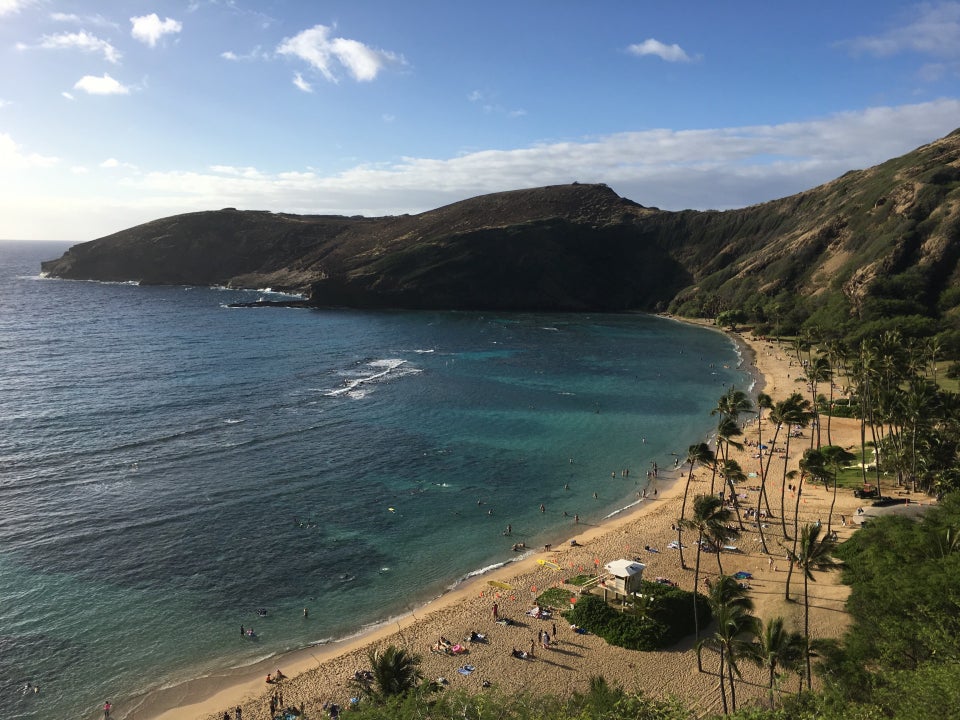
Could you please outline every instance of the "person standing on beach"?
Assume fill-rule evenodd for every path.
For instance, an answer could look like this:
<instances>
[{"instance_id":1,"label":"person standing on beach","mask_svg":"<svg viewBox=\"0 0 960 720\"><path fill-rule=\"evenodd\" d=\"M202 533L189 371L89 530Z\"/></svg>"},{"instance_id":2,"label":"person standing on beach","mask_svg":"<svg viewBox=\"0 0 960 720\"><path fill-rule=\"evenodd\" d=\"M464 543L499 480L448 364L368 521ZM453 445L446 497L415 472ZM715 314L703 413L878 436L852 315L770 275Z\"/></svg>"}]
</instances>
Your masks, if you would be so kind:
<instances>
[{"instance_id":1,"label":"person standing on beach","mask_svg":"<svg viewBox=\"0 0 960 720\"><path fill-rule=\"evenodd\" d=\"M112 708L112 705L108 699L104 704L103 709L104 719L107 720L109 719Z\"/></svg>"},{"instance_id":2,"label":"person standing on beach","mask_svg":"<svg viewBox=\"0 0 960 720\"><path fill-rule=\"evenodd\" d=\"M494 602L492 608L493 619L496 621L499 620L498 605L496 602Z\"/></svg>"},{"instance_id":3,"label":"person standing on beach","mask_svg":"<svg viewBox=\"0 0 960 720\"><path fill-rule=\"evenodd\" d=\"M242 720L242 708L238 705L235 710L235 720Z\"/></svg>"}]
</instances>

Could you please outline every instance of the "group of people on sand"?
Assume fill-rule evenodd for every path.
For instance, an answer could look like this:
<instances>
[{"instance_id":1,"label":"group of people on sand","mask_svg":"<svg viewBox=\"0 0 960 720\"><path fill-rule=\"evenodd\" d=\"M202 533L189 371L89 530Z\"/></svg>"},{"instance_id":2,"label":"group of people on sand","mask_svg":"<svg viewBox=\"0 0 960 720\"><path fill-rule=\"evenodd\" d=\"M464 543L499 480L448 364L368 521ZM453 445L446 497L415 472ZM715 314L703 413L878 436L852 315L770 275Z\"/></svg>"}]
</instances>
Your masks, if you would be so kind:
<instances>
[{"instance_id":1,"label":"group of people on sand","mask_svg":"<svg viewBox=\"0 0 960 720\"><path fill-rule=\"evenodd\" d=\"M441 635L437 643L433 644L431 647L431 651L437 653L455 655L466 653L469 650L461 643L453 643L445 637Z\"/></svg>"},{"instance_id":2,"label":"group of people on sand","mask_svg":"<svg viewBox=\"0 0 960 720\"><path fill-rule=\"evenodd\" d=\"M284 679L287 679L287 676L278 668L274 674L268 673L266 677L266 683L270 684L277 683Z\"/></svg>"}]
</instances>

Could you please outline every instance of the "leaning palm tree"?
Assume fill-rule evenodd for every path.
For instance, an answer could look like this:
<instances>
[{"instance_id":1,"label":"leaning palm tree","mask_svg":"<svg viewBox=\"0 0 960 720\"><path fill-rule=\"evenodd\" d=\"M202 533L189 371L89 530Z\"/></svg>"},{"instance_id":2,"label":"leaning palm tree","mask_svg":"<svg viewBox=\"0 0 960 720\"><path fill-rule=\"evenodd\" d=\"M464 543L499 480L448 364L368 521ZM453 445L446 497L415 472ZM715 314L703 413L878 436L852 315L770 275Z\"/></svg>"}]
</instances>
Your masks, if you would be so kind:
<instances>
[{"instance_id":1,"label":"leaning palm tree","mask_svg":"<svg viewBox=\"0 0 960 720\"><path fill-rule=\"evenodd\" d=\"M819 523L805 525L801 531L798 551L790 553L790 559L804 575L804 630L803 635L809 640L809 601L808 582L817 580L813 575L813 570L828 570L837 567L838 563L831 555L836 545L829 534L821 534L824 528ZM807 687L811 687L812 674L810 652L806 651L806 673Z\"/></svg>"},{"instance_id":2,"label":"leaning palm tree","mask_svg":"<svg viewBox=\"0 0 960 720\"><path fill-rule=\"evenodd\" d=\"M692 598L695 634L695 639L699 641L700 633L697 598L703 537L719 515L725 521L729 519L729 511L723 508L722 501L715 495L699 495L694 498L693 518L688 519L682 518L680 523L684 528L698 533L693 592ZM702 672L702 663L699 653L697 658L698 670ZM722 513L726 513L725 518Z\"/></svg>"},{"instance_id":3,"label":"leaning palm tree","mask_svg":"<svg viewBox=\"0 0 960 720\"><path fill-rule=\"evenodd\" d=\"M717 434L717 449L719 458L728 458L730 445L740 448L739 444L732 442L732 438L742 434L738 419L742 413L752 412L752 404L747 394L731 386L719 399L716 407L711 411L711 415L719 415ZM711 481L711 492L714 492L714 475Z\"/></svg>"},{"instance_id":4,"label":"leaning palm tree","mask_svg":"<svg viewBox=\"0 0 960 720\"><path fill-rule=\"evenodd\" d=\"M725 508L721 499L715 495L699 495L694 498L693 516L689 519L685 519L682 523L687 529L697 532L698 536L695 569L694 592L699 585L699 578L700 562L703 544L705 537L718 551L718 567L722 575L722 566L720 562L720 549L726 541L739 534L736 530L728 527L731 517L731 511Z\"/></svg>"},{"instance_id":5,"label":"leaning palm tree","mask_svg":"<svg viewBox=\"0 0 960 720\"><path fill-rule=\"evenodd\" d=\"M424 676L419 669L421 658L393 645L389 645L385 648L368 651L368 661L371 667L373 677L371 681L355 681L354 685L366 696L379 703L392 696L403 695L417 687Z\"/></svg>"},{"instance_id":6,"label":"leaning palm tree","mask_svg":"<svg viewBox=\"0 0 960 720\"><path fill-rule=\"evenodd\" d=\"M781 524L784 537L788 537L786 522L785 493L787 482L787 469L792 431L792 426L805 427L809 424L812 415L810 409L809 401L805 399L798 393L793 393L787 400L777 402L769 417L780 425L786 425L784 472L781 487ZM768 456L768 469L772 451Z\"/></svg>"},{"instance_id":7,"label":"leaning palm tree","mask_svg":"<svg viewBox=\"0 0 960 720\"><path fill-rule=\"evenodd\" d=\"M740 483L745 481L747 477L737 460L727 459L723 462L723 476L728 488L730 498L741 533L746 530L740 513L739 502L737 495L736 483Z\"/></svg>"},{"instance_id":8,"label":"leaning palm tree","mask_svg":"<svg viewBox=\"0 0 960 720\"><path fill-rule=\"evenodd\" d=\"M725 417L718 423L717 432L717 459L722 462L729 457L730 448L732 447L738 450L742 450L743 446L732 439L743 434L741 427L732 417ZM719 469L715 463L712 471L710 490L711 494L716 491L716 479Z\"/></svg>"},{"instance_id":9,"label":"leaning palm tree","mask_svg":"<svg viewBox=\"0 0 960 720\"><path fill-rule=\"evenodd\" d=\"M688 451L686 462L690 464L685 485L680 518L677 527L677 541L681 567L686 569L683 553L682 535L683 523L685 516L688 494L693 475L694 466L698 464L712 466L715 461L715 456L713 452L706 443L700 443L688 446Z\"/></svg>"},{"instance_id":10,"label":"leaning palm tree","mask_svg":"<svg viewBox=\"0 0 960 720\"><path fill-rule=\"evenodd\" d=\"M711 588L710 601L716 624L715 633L697 642L698 659L704 646L716 650L719 656L719 686L724 714L728 713L726 688L729 684L730 694L729 711L736 712L736 690L735 679L741 675L738 665L739 659L752 655L752 645L750 639L757 633L757 619L751 615L752 601L739 591L739 584L732 578L722 575Z\"/></svg>"},{"instance_id":11,"label":"leaning palm tree","mask_svg":"<svg viewBox=\"0 0 960 720\"><path fill-rule=\"evenodd\" d=\"M766 669L768 673L768 689L770 710L775 707L775 686L779 669L786 671L797 671L804 654L805 643L802 634L786 630L783 617L775 617L761 624L750 657L757 666Z\"/></svg>"}]
</instances>

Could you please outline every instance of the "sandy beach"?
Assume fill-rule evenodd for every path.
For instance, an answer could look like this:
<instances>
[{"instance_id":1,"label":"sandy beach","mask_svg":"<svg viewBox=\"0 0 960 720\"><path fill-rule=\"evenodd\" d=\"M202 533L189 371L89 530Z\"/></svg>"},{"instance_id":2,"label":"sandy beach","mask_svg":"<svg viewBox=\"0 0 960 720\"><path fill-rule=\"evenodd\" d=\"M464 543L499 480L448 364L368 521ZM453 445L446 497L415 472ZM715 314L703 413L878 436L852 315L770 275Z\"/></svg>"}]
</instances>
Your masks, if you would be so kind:
<instances>
[{"instance_id":1,"label":"sandy beach","mask_svg":"<svg viewBox=\"0 0 960 720\"><path fill-rule=\"evenodd\" d=\"M610 683L658 697L675 696L704 711L720 709L714 657L705 654L705 673L698 672L692 638L664 652L643 653L619 649L590 634L574 634L558 614L546 621L525 615L539 592L618 558L638 559L646 565L645 578L666 577L688 590L693 589L694 537L686 552L687 570L681 569L678 552L667 547L677 535L670 528L679 518L685 478L672 482L655 480L646 500L597 527L571 522L568 540L465 583L404 617L343 642L306 649L249 669L245 674L206 679L156 694L134 716L154 720L222 720L224 711L241 706L245 720L267 720L270 695L281 690L285 706L303 706L306 718L325 718L324 702L349 705L353 673L367 667L367 649L395 644L422 656L421 672L429 679L444 678L448 688L560 694L587 689L591 676L603 675ZM749 571L756 614L763 618L781 615L798 631L802 625L803 603L783 600L787 573L778 520L769 519L766 531L771 555L763 554L756 528L752 526L735 541L738 551L722 555L725 572ZM788 347L746 336L736 338L744 344L744 366L757 374L761 389L777 401L794 392L807 392ZM820 572L811 586L811 634L815 637L840 637L848 621L842 607L847 591L835 573ZM791 440L789 458L773 455L767 487L774 516L780 518L780 487L785 465L792 470L810 442L810 428ZM764 419L758 427L755 416L745 424L744 439L752 443L734 455L746 473L759 473L758 430L766 444L775 428ZM843 541L870 512L857 516L859 503L848 490L838 493L833 526ZM800 502L801 522L827 521L832 492L806 485ZM737 689L740 704L765 696L764 677L751 666L743 665L744 681ZM441 636L460 643L473 631L486 635L486 643L465 643L468 653L455 656L431 652L431 647ZM858 422L834 418L831 425L833 444L851 448L858 444ZM744 506L756 506L759 476L737 486ZM695 469L690 496L708 491L710 470ZM716 556L705 554L701 561L701 580L717 575ZM279 685L266 685L265 675L279 668L289 677ZM802 599L802 578L794 572L790 591L795 599ZM529 651L534 646L534 659L521 661L510 654L513 647ZM543 629L552 635L551 647L543 649L536 640ZM501 616L514 620L508 627L494 622L494 602ZM792 519L795 497L787 490L788 518ZM701 439L680 437L682 448ZM468 664L476 669L464 675L457 670ZM545 559L561 569L538 564Z\"/></svg>"}]
</instances>

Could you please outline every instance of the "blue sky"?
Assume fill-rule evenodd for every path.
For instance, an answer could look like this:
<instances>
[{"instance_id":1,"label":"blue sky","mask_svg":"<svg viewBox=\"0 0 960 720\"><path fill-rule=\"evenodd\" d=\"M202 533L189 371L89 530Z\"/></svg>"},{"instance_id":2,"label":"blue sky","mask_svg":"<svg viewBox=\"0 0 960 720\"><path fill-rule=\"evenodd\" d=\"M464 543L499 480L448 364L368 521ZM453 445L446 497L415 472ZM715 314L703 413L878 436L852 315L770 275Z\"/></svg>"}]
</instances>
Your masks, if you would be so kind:
<instances>
[{"instance_id":1,"label":"blue sky","mask_svg":"<svg viewBox=\"0 0 960 720\"><path fill-rule=\"evenodd\" d=\"M960 2L820 1L509 0L462 3L455 0L266 0L98 1L0 0L0 238L87 240L165 215L226 207L292 212L377 215L418 212L487 192L568 182L604 182L626 198L665 209L729 209L781 197L901 154L960 127Z\"/></svg>"}]
</instances>

